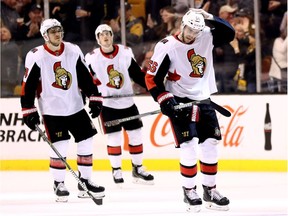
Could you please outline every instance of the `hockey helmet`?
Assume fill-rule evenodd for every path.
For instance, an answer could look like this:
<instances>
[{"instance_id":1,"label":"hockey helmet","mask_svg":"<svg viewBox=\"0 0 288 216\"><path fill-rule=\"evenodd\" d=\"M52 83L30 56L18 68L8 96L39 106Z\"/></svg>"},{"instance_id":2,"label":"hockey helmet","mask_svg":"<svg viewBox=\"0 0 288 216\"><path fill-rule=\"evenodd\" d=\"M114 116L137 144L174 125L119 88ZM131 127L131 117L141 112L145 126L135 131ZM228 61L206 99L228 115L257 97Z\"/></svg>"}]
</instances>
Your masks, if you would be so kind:
<instances>
[{"instance_id":1,"label":"hockey helmet","mask_svg":"<svg viewBox=\"0 0 288 216\"><path fill-rule=\"evenodd\" d=\"M113 38L113 33L112 29L109 25L105 24L102 24L98 26L95 31L95 35L98 45L100 41L99 40L99 34L105 32L103 31L107 31L111 33L111 34Z\"/></svg>"},{"instance_id":2,"label":"hockey helmet","mask_svg":"<svg viewBox=\"0 0 288 216\"><path fill-rule=\"evenodd\" d=\"M47 41L49 40L49 39L47 35L47 31L51 28L56 27L60 27L63 32L63 28L61 24L58 20L54 19L50 18L52 19L47 19L42 22L41 25L40 30L41 34L46 42Z\"/></svg>"},{"instance_id":3,"label":"hockey helmet","mask_svg":"<svg viewBox=\"0 0 288 216\"><path fill-rule=\"evenodd\" d=\"M204 29L205 25L205 23L203 15L199 13L197 13L193 11L189 10L183 17L182 19L181 26L181 30L183 30L185 26L187 26L194 30L200 31Z\"/></svg>"}]
</instances>

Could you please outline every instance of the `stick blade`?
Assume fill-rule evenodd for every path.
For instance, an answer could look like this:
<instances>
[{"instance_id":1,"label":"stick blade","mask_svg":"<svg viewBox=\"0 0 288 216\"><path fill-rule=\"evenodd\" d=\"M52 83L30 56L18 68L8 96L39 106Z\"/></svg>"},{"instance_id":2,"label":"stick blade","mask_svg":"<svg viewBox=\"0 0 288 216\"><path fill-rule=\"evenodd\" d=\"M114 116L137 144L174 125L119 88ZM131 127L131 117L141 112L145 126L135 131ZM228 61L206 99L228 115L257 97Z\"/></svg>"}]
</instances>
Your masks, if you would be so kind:
<instances>
[{"instance_id":1,"label":"stick blade","mask_svg":"<svg viewBox=\"0 0 288 216\"><path fill-rule=\"evenodd\" d=\"M89 191L87 191L87 193L89 196L93 201L96 205L103 205L103 197L99 198L94 197L92 193Z\"/></svg>"},{"instance_id":2,"label":"stick blade","mask_svg":"<svg viewBox=\"0 0 288 216\"><path fill-rule=\"evenodd\" d=\"M103 199L96 199L94 196L92 199L96 205L103 205Z\"/></svg>"}]
</instances>

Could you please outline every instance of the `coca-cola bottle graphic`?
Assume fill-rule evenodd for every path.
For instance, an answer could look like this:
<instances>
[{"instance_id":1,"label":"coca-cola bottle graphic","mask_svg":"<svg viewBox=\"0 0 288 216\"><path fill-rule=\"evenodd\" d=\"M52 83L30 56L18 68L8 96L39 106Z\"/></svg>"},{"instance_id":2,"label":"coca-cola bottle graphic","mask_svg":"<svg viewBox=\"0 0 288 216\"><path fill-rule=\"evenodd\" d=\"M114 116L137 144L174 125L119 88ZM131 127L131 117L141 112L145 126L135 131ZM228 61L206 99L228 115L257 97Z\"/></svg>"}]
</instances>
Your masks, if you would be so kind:
<instances>
[{"instance_id":1,"label":"coca-cola bottle graphic","mask_svg":"<svg viewBox=\"0 0 288 216\"><path fill-rule=\"evenodd\" d=\"M269 107L269 103L266 103L266 111L264 123L264 128L265 142L264 149L266 150L270 150L272 149L271 138L272 127L271 122L270 112Z\"/></svg>"}]
</instances>

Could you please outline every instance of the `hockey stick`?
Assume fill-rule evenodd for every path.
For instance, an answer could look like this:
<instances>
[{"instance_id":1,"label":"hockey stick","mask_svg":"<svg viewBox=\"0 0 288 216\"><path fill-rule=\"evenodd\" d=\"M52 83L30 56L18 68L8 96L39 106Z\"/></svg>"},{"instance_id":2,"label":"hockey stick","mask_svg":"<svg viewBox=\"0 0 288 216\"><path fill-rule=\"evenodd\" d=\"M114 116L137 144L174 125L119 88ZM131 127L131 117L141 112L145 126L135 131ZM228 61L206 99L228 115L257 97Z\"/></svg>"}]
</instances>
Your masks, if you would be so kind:
<instances>
[{"instance_id":1,"label":"hockey stick","mask_svg":"<svg viewBox=\"0 0 288 216\"><path fill-rule=\"evenodd\" d=\"M133 116L127 117L120 119L113 120L105 122L104 125L105 126L109 127L118 125L118 124L129 121L141 118L147 116L160 113L162 111L160 110L156 110L154 111L148 112ZM190 107L193 105L198 104L209 104L210 102L210 100L205 100L201 101L195 101L184 104L180 104L173 107L177 110L178 109L180 109Z\"/></svg>"},{"instance_id":2,"label":"hockey stick","mask_svg":"<svg viewBox=\"0 0 288 216\"><path fill-rule=\"evenodd\" d=\"M103 96L104 99L112 99L117 98L130 97L142 95L145 95L142 93L133 93L131 94L127 94L117 95Z\"/></svg>"},{"instance_id":3,"label":"hockey stick","mask_svg":"<svg viewBox=\"0 0 288 216\"><path fill-rule=\"evenodd\" d=\"M230 111L229 111L223 107L219 105L212 101L211 100L211 104L213 108L226 117L230 117L231 115ZM133 94L129 94L117 95L105 96L102 98L107 99L119 98L126 97L130 97L142 95L146 95L142 93L135 93ZM156 111L152 111L154 112L151 114L155 114L157 113L153 113ZM191 106L193 105L189 105L187 107ZM141 117L147 116L145 115ZM181 107L184 108L186 107ZM180 107L179 109L181 109ZM150 113L149 115L151 115ZM133 120L132 118L131 120Z\"/></svg>"},{"instance_id":4,"label":"hockey stick","mask_svg":"<svg viewBox=\"0 0 288 216\"><path fill-rule=\"evenodd\" d=\"M212 101L211 100L211 104L213 108L223 115L227 117L230 117L231 115L230 111L229 111L223 107L219 105Z\"/></svg>"},{"instance_id":5,"label":"hockey stick","mask_svg":"<svg viewBox=\"0 0 288 216\"><path fill-rule=\"evenodd\" d=\"M137 115L124 118L120 119L113 120L105 122L104 125L105 126L109 127L119 125L121 123L137 119L147 116L160 113L162 111L160 110L156 110L154 111L148 112Z\"/></svg>"},{"instance_id":6,"label":"hockey stick","mask_svg":"<svg viewBox=\"0 0 288 216\"><path fill-rule=\"evenodd\" d=\"M104 204L103 203L103 199L96 199L87 188L86 186L80 179L67 162L62 156L45 134L39 127L36 123L35 127L37 131L38 131L40 135L49 145L59 158L64 163L67 168L77 181L85 192L89 195L89 197L93 200L95 204L100 205Z\"/></svg>"},{"instance_id":7,"label":"hockey stick","mask_svg":"<svg viewBox=\"0 0 288 216\"><path fill-rule=\"evenodd\" d=\"M230 118L231 114L228 110L221 106L210 100L203 100L201 101L195 101L184 104L182 104L174 106L175 109L180 109L190 107L193 105L200 104L211 104L213 108L223 115ZM104 125L105 126L109 127L117 125L122 123L125 122L141 118L147 116L160 113L162 111L160 110L156 110L154 111L148 112L133 116L127 117L120 119L113 120L105 122Z\"/></svg>"}]
</instances>

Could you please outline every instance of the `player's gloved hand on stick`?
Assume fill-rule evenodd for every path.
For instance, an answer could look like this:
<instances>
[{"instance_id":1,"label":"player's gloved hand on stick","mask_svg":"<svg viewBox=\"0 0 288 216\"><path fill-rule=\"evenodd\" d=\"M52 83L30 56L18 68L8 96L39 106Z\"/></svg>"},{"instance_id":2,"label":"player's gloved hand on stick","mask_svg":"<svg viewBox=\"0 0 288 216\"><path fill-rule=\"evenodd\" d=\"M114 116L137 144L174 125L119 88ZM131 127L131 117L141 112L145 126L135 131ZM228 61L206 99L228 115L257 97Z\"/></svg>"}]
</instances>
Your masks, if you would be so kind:
<instances>
[{"instance_id":1,"label":"player's gloved hand on stick","mask_svg":"<svg viewBox=\"0 0 288 216\"><path fill-rule=\"evenodd\" d=\"M160 94L157 99L158 103L160 104L161 112L165 115L171 118L173 118L177 117L177 115L178 111L174 108L174 106L179 105L172 94L169 92L163 92L165 93Z\"/></svg>"},{"instance_id":2,"label":"player's gloved hand on stick","mask_svg":"<svg viewBox=\"0 0 288 216\"><path fill-rule=\"evenodd\" d=\"M24 122L31 130L35 130L36 129L35 127L36 123L38 126L40 123L40 117L37 111L37 108L35 107L31 107L33 108L23 108L22 110Z\"/></svg>"},{"instance_id":3,"label":"player's gloved hand on stick","mask_svg":"<svg viewBox=\"0 0 288 216\"><path fill-rule=\"evenodd\" d=\"M100 93L99 95L91 95L89 98L89 106L90 110L89 113L90 113L92 118L95 118L99 116L102 110L103 104L103 98Z\"/></svg>"}]
</instances>

